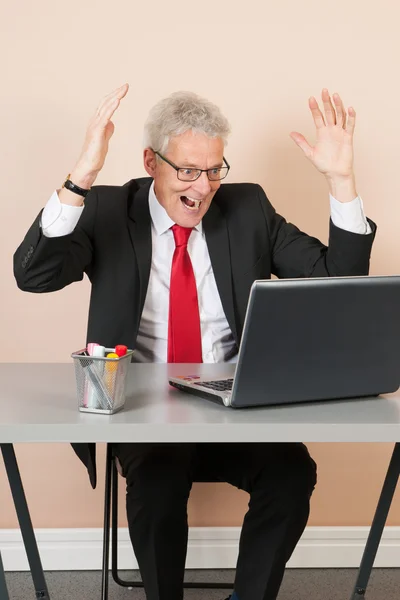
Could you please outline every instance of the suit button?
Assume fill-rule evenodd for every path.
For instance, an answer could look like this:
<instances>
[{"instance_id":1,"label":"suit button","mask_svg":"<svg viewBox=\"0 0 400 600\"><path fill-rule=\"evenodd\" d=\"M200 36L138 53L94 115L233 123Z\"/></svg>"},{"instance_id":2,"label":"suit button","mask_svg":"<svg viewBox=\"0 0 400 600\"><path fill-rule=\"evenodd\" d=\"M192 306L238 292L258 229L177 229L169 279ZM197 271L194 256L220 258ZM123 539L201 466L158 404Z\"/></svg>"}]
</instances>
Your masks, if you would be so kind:
<instances>
[{"instance_id":1,"label":"suit button","mask_svg":"<svg viewBox=\"0 0 400 600\"><path fill-rule=\"evenodd\" d=\"M26 266L26 262L24 259L21 264L22 268L25 268Z\"/></svg>"}]
</instances>

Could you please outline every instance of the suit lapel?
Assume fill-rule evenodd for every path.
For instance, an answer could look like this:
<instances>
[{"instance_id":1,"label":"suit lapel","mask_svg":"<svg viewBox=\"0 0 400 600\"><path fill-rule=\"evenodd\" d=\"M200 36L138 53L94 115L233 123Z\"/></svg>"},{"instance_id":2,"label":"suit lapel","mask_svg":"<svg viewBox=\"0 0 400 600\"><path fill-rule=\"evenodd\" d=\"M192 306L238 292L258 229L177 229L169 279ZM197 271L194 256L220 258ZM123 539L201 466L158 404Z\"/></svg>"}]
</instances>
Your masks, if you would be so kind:
<instances>
[{"instance_id":1,"label":"suit lapel","mask_svg":"<svg viewBox=\"0 0 400 600\"><path fill-rule=\"evenodd\" d=\"M151 219L148 200L149 191L152 181L151 179L139 188L139 189L130 199L130 205L128 211L128 226L131 239L137 260L139 274L140 296L139 315L143 314L142 313L150 275L152 250L151 223Z\"/></svg>"},{"instance_id":2,"label":"suit lapel","mask_svg":"<svg viewBox=\"0 0 400 600\"><path fill-rule=\"evenodd\" d=\"M235 340L237 341L237 332L233 297L232 276L231 261L227 223L218 205L216 204L214 199L209 208L202 221L211 262L217 286L225 314Z\"/></svg>"}]
</instances>

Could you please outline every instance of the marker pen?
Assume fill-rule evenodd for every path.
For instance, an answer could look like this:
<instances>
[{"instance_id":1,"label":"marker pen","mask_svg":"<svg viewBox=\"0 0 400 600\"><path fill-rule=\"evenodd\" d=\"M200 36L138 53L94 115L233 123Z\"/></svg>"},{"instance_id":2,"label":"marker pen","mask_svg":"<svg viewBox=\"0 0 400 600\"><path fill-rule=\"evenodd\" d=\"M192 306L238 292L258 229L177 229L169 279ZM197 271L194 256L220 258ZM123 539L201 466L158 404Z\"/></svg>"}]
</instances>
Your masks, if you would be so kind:
<instances>
[{"instance_id":1,"label":"marker pen","mask_svg":"<svg viewBox=\"0 0 400 600\"><path fill-rule=\"evenodd\" d=\"M88 366L89 375L91 382L88 381L87 408L103 408L103 405L106 400L102 398L101 390L102 386L102 379L104 371L104 361L92 361ZM92 346L92 357L105 357L105 347L97 344Z\"/></svg>"},{"instance_id":2,"label":"marker pen","mask_svg":"<svg viewBox=\"0 0 400 600\"><path fill-rule=\"evenodd\" d=\"M89 354L89 355L93 355L93 351L96 346L100 346L99 345L98 343L88 343L87 346L87 350Z\"/></svg>"},{"instance_id":3,"label":"marker pen","mask_svg":"<svg viewBox=\"0 0 400 600\"><path fill-rule=\"evenodd\" d=\"M105 361L105 375L104 380L109 393L111 397L113 397L115 382L116 373L118 368L118 362L113 360L114 361ZM117 359L119 358L118 353L112 352L107 354L106 358Z\"/></svg>"},{"instance_id":4,"label":"marker pen","mask_svg":"<svg viewBox=\"0 0 400 600\"><path fill-rule=\"evenodd\" d=\"M128 349L127 346L123 345L117 345L115 348L115 352L119 358L127 354Z\"/></svg>"},{"instance_id":5,"label":"marker pen","mask_svg":"<svg viewBox=\"0 0 400 600\"><path fill-rule=\"evenodd\" d=\"M88 406L88 396L89 392L90 384L87 377L85 377L84 392L83 406L86 407ZM100 345L96 343L88 343L86 349L84 353L84 355L89 356L93 355L93 353L94 347Z\"/></svg>"}]
</instances>

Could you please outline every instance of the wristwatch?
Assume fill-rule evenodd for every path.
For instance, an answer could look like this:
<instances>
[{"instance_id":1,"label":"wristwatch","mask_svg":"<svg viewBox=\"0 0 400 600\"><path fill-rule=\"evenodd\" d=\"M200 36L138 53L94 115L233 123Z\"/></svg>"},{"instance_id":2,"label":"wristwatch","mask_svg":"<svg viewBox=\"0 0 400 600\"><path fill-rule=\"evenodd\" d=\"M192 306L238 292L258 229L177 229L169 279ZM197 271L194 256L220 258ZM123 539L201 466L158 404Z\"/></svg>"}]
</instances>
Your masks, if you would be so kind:
<instances>
[{"instance_id":1,"label":"wristwatch","mask_svg":"<svg viewBox=\"0 0 400 600\"><path fill-rule=\"evenodd\" d=\"M75 184L69 179L70 175L69 173L68 175L62 186L62 187L67 189L81 196L86 197L90 190L90 188L88 189L84 189L80 187Z\"/></svg>"}]
</instances>

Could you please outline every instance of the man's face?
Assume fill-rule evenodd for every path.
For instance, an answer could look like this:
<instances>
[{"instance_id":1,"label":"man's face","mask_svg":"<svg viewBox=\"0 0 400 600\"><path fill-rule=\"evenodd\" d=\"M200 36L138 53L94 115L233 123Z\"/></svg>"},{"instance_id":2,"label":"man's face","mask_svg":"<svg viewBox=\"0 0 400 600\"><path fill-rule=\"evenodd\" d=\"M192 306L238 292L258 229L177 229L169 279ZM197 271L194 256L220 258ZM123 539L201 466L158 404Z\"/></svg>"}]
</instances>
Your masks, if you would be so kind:
<instances>
[{"instance_id":1,"label":"man's face","mask_svg":"<svg viewBox=\"0 0 400 600\"><path fill-rule=\"evenodd\" d=\"M176 170L172 166L155 156L153 150L147 149L144 152L144 165L147 173L154 178L156 197L169 216L175 223L184 227L193 227L199 223L207 211L216 192L221 185L221 181L209 181L207 173L203 172L196 181L182 181L178 179ZM188 131L181 135L171 138L168 148L164 156L178 167L185 168L209 169L223 166L223 156L224 146L221 138L211 138L203 134Z\"/></svg>"}]
</instances>

